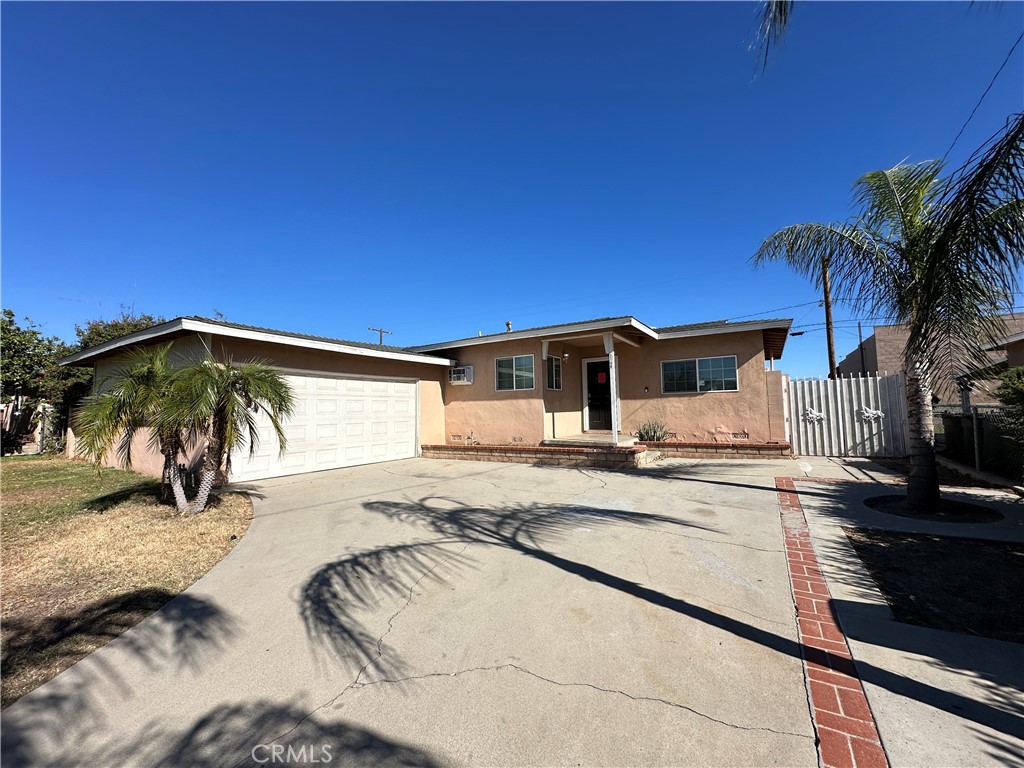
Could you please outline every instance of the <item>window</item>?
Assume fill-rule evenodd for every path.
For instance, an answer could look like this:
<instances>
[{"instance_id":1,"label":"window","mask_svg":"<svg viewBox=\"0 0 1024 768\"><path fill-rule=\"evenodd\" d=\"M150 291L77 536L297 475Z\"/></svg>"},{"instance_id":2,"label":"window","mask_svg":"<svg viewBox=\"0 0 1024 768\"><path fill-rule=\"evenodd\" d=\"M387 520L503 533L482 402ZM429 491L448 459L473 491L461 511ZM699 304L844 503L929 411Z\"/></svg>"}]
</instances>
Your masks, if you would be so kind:
<instances>
[{"instance_id":1,"label":"window","mask_svg":"<svg viewBox=\"0 0 1024 768\"><path fill-rule=\"evenodd\" d=\"M547 388L550 390L562 390L562 360L560 357L552 356L547 358Z\"/></svg>"},{"instance_id":2,"label":"window","mask_svg":"<svg viewBox=\"0 0 1024 768\"><path fill-rule=\"evenodd\" d=\"M496 387L497 391L528 390L534 388L534 355L525 355L512 357L496 359Z\"/></svg>"},{"instance_id":3,"label":"window","mask_svg":"<svg viewBox=\"0 0 1024 768\"><path fill-rule=\"evenodd\" d=\"M716 357L662 362L662 392L667 394L672 393L689 393L719 391L738 391L737 356Z\"/></svg>"}]
</instances>

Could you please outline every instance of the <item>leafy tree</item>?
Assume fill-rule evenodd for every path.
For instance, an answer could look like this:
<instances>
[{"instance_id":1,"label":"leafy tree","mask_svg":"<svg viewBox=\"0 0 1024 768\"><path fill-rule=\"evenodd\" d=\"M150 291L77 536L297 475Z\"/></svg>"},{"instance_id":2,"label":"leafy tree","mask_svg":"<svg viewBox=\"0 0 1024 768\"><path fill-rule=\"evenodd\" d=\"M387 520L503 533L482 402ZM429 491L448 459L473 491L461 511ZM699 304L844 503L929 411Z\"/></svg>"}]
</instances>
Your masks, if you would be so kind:
<instances>
[{"instance_id":1,"label":"leafy tree","mask_svg":"<svg viewBox=\"0 0 1024 768\"><path fill-rule=\"evenodd\" d=\"M1017 288L1018 269L1024 260L1024 115L1015 116L1004 131L979 150L963 168L943 180L941 162L933 161L867 173L855 183L853 199L860 215L845 222L799 224L782 229L766 239L752 259L755 264L781 260L815 280L819 264L829 264L837 297L859 310L908 326L910 332L904 355L907 372L911 445L911 470L908 487L908 506L914 509L934 508L939 499L932 415L931 383L937 375L952 376L989 363L985 349L1004 332L999 314L1006 311Z\"/></svg>"},{"instance_id":2,"label":"leafy tree","mask_svg":"<svg viewBox=\"0 0 1024 768\"><path fill-rule=\"evenodd\" d=\"M60 360L74 353L120 337L165 322L164 318L144 313L136 315L123 307L120 314L111 320L98 319L88 321L83 325L76 325L77 342L70 345L54 338L53 347L40 375L40 396L54 406L55 428L62 432L66 429L71 409L90 393L93 382L92 368L59 365Z\"/></svg>"},{"instance_id":3,"label":"leafy tree","mask_svg":"<svg viewBox=\"0 0 1024 768\"><path fill-rule=\"evenodd\" d=\"M290 386L279 372L261 361L219 363L209 358L201 364L184 369L175 387L174 402L165 417L170 425L189 422L191 433L204 436L207 444L197 496L194 504L196 512L204 509L212 488L223 472L230 473L232 452L248 443L250 456L255 455L260 440L258 418L261 413L267 416L279 442L281 456L286 450L286 440L282 420L291 415L294 409L294 399Z\"/></svg>"},{"instance_id":4,"label":"leafy tree","mask_svg":"<svg viewBox=\"0 0 1024 768\"><path fill-rule=\"evenodd\" d=\"M132 310L122 306L120 314L111 320L100 319L88 321L83 325L76 325L76 333L78 341L77 348L81 350L87 349L108 341L167 322L165 318L144 313L136 315Z\"/></svg>"},{"instance_id":5,"label":"leafy tree","mask_svg":"<svg viewBox=\"0 0 1024 768\"><path fill-rule=\"evenodd\" d=\"M6 399L13 397L20 389L22 396L33 399L40 396L42 379L44 372L53 359L56 352L62 348L60 340L55 337L46 337L40 332L39 327L28 318L24 318L24 326L20 325L13 311L4 308L0 317L0 345L2 345L3 363L0 369L0 394Z\"/></svg>"}]
</instances>

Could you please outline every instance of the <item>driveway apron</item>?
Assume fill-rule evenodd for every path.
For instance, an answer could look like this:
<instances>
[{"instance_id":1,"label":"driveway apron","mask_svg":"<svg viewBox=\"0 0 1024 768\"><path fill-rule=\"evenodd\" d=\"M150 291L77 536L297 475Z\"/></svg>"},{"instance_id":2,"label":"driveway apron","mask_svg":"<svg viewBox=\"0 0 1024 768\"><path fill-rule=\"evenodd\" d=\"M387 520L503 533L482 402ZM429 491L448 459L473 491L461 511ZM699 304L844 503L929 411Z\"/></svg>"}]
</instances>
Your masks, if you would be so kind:
<instances>
[{"instance_id":1,"label":"driveway apron","mask_svg":"<svg viewBox=\"0 0 1024 768\"><path fill-rule=\"evenodd\" d=\"M255 486L255 516L250 530L230 555L166 608L9 708L3 716L4 765L159 765L163 766L302 765L818 765L773 474L792 472L794 462L774 462L778 469L733 462L662 462L641 473L415 459L268 481Z\"/></svg>"}]
</instances>

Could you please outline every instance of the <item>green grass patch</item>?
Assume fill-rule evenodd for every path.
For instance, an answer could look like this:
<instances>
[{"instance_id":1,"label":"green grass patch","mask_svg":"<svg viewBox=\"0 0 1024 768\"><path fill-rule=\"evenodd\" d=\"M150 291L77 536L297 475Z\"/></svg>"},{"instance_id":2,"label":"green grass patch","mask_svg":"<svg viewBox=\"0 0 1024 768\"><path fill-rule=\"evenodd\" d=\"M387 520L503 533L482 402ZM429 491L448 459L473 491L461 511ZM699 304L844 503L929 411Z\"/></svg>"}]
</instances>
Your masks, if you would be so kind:
<instances>
[{"instance_id":1,"label":"green grass patch","mask_svg":"<svg viewBox=\"0 0 1024 768\"><path fill-rule=\"evenodd\" d=\"M0 460L0 495L3 511L0 521L0 535L7 544L15 539L33 535L50 524L79 513L104 511L117 504L138 497L151 499L159 493L159 482L125 470L105 468L98 472L94 464L44 456L40 457L5 457Z\"/></svg>"}]
</instances>

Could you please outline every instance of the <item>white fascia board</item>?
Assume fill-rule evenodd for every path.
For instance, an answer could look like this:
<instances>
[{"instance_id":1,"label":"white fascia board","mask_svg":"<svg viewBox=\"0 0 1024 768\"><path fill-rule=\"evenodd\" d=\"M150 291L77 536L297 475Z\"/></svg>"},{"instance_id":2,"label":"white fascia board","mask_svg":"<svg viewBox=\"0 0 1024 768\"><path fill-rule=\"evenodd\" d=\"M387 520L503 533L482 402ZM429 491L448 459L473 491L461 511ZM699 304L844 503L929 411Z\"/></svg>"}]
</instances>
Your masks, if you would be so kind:
<instances>
[{"instance_id":1,"label":"white fascia board","mask_svg":"<svg viewBox=\"0 0 1024 768\"><path fill-rule=\"evenodd\" d=\"M335 342L296 337L269 332L223 326L184 318L183 323L184 330L209 333L216 335L295 346L307 349L314 349L353 355L415 363L430 364L449 367L455 363L448 359L403 352L395 352L362 347L351 346Z\"/></svg>"},{"instance_id":2,"label":"white fascia board","mask_svg":"<svg viewBox=\"0 0 1024 768\"><path fill-rule=\"evenodd\" d=\"M662 340L709 335L724 334L771 329L789 329L792 323L787 321L783 323L778 322L746 325L726 325L717 327L658 333L657 338Z\"/></svg>"},{"instance_id":3,"label":"white fascia board","mask_svg":"<svg viewBox=\"0 0 1024 768\"><path fill-rule=\"evenodd\" d=\"M603 331L608 329L626 327L633 328L653 339L657 338L656 331L632 317L623 317L607 320L568 324L537 329L510 332L479 337L471 337L440 343L411 347L411 349L421 352L457 348L509 341L535 338L552 337L591 331Z\"/></svg>"},{"instance_id":4,"label":"white fascia board","mask_svg":"<svg viewBox=\"0 0 1024 768\"><path fill-rule=\"evenodd\" d=\"M351 355L449 367L455 363L449 359L411 353L398 352L351 346L334 342L289 336L268 331L261 331L224 326L186 318L181 318L144 331L124 337L72 355L60 361L62 365L70 364L108 353L119 348L138 344L180 331L201 333L266 342Z\"/></svg>"},{"instance_id":5,"label":"white fascia board","mask_svg":"<svg viewBox=\"0 0 1024 768\"><path fill-rule=\"evenodd\" d=\"M144 330L135 332L127 335L75 353L59 360L59 365L68 365L106 354L117 349L133 346L138 344L157 339L163 336L183 330L183 319L179 318Z\"/></svg>"}]
</instances>

